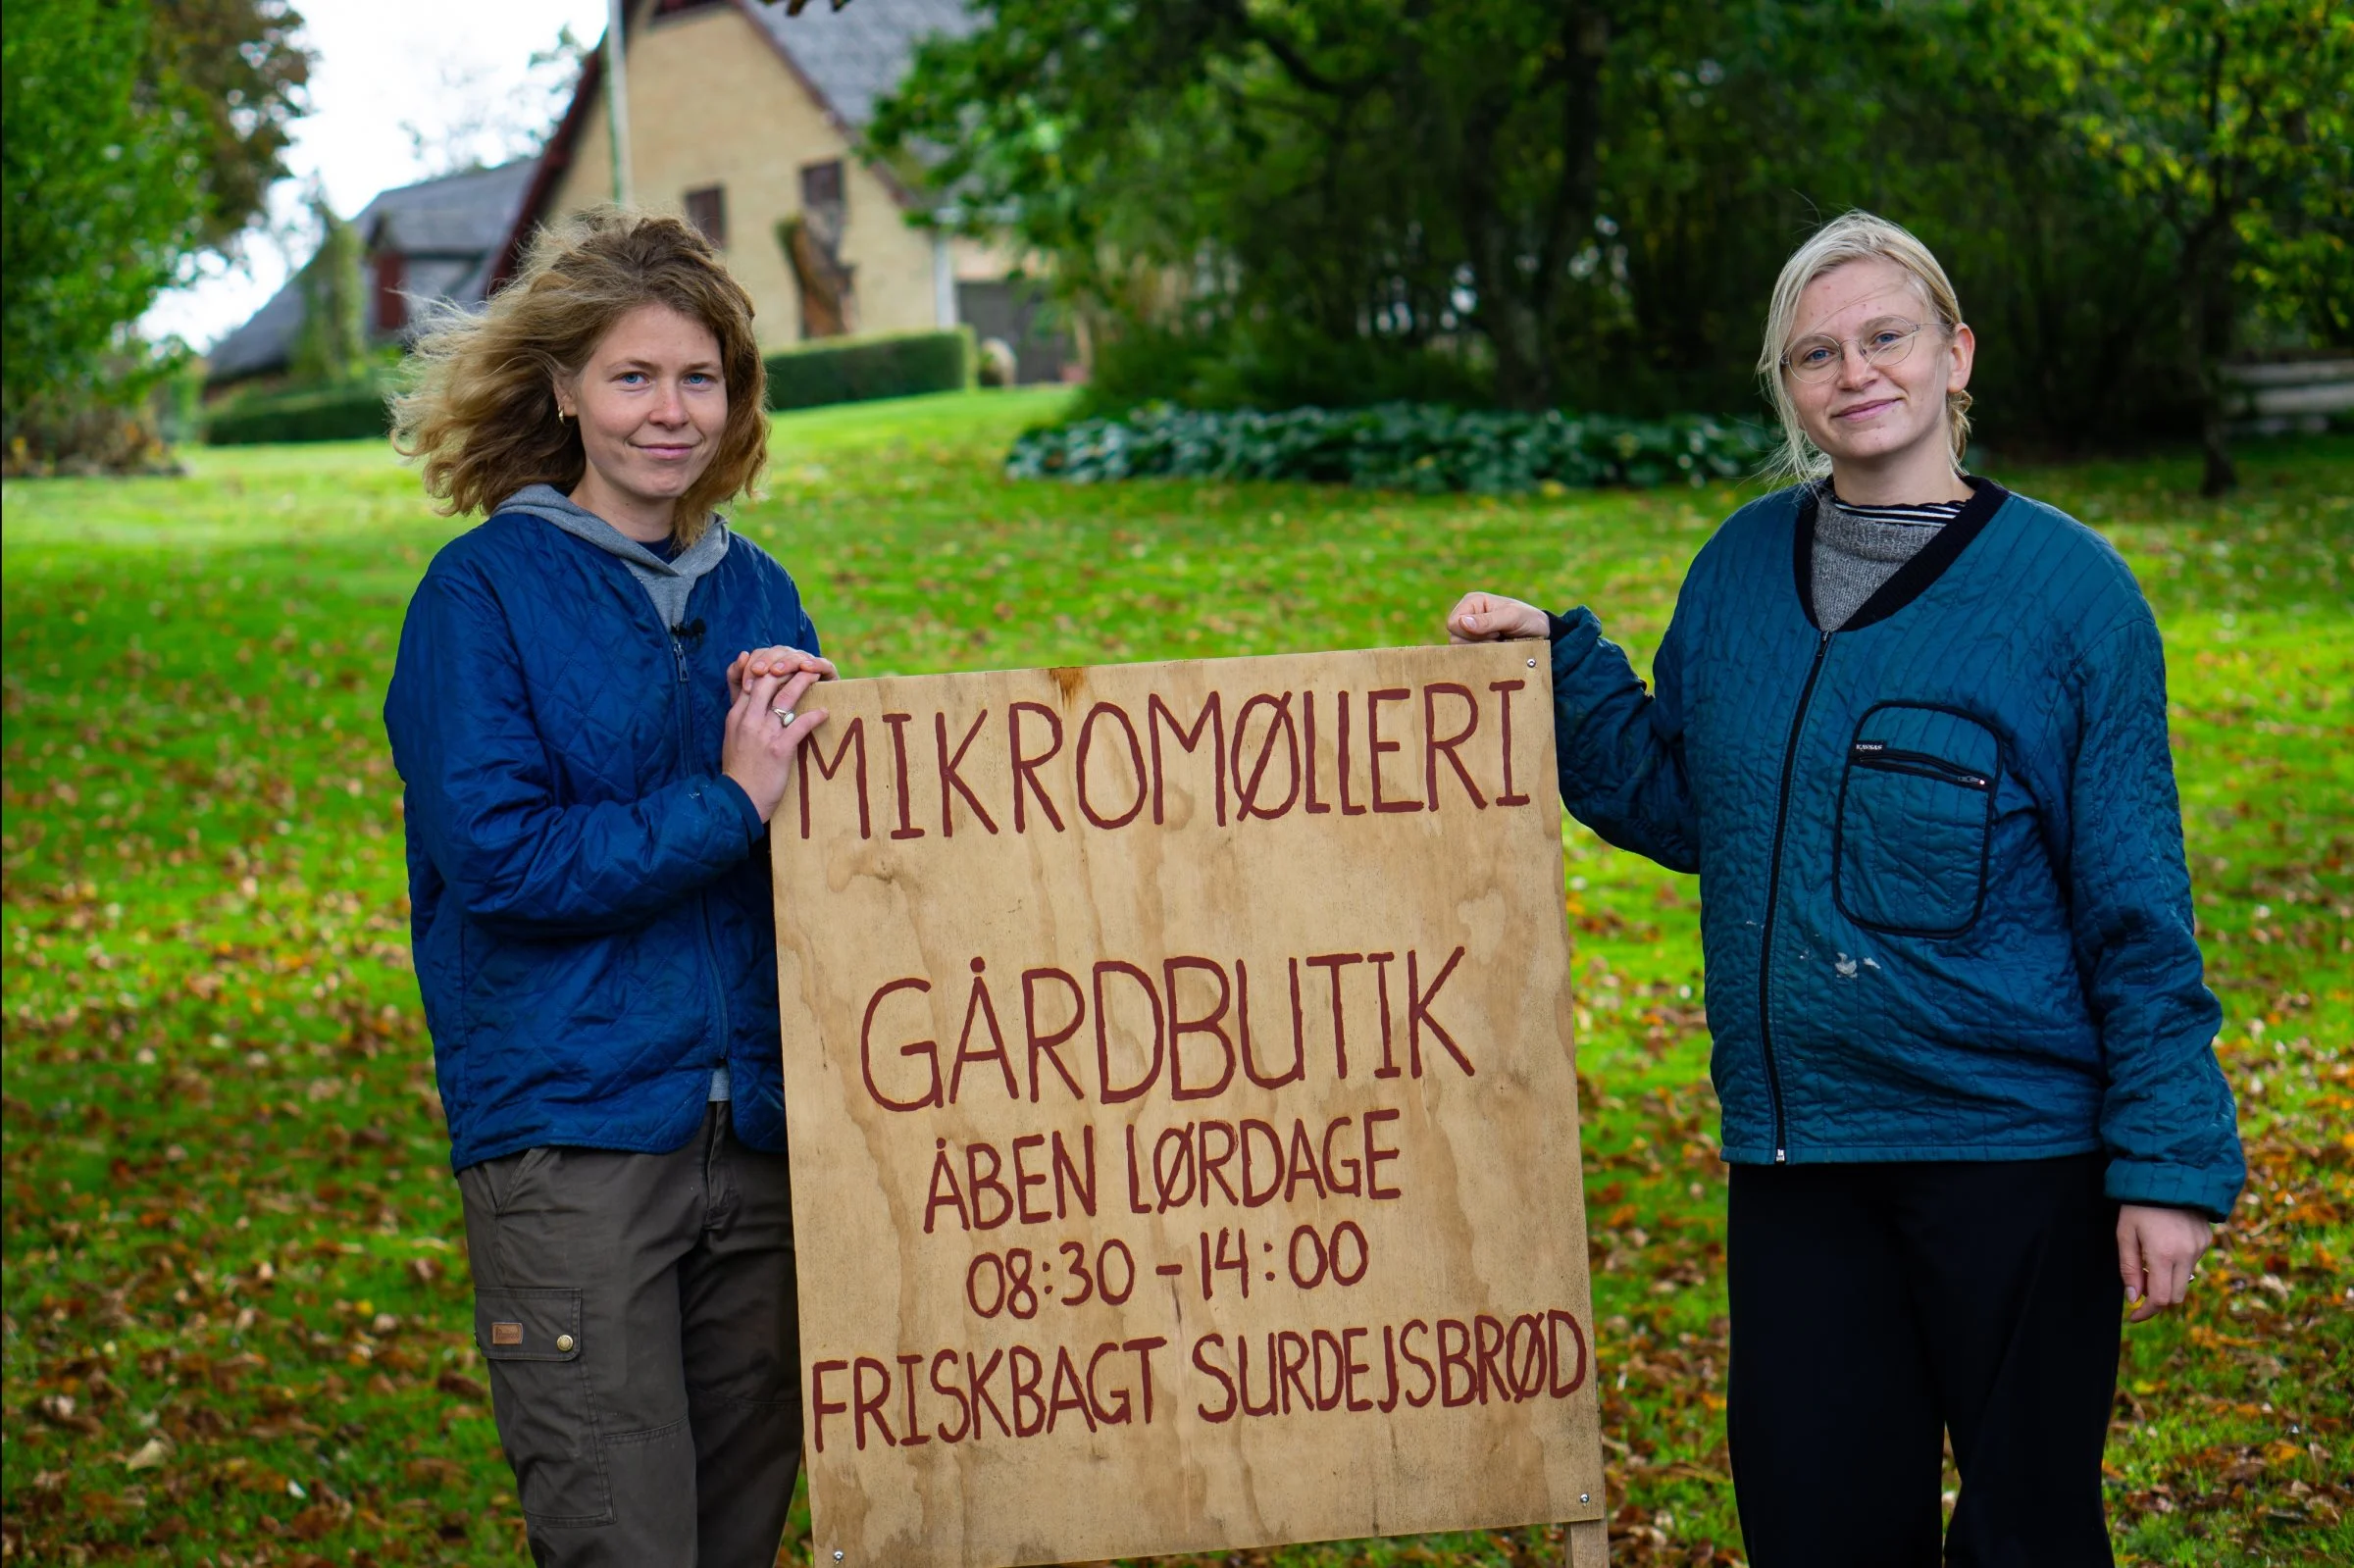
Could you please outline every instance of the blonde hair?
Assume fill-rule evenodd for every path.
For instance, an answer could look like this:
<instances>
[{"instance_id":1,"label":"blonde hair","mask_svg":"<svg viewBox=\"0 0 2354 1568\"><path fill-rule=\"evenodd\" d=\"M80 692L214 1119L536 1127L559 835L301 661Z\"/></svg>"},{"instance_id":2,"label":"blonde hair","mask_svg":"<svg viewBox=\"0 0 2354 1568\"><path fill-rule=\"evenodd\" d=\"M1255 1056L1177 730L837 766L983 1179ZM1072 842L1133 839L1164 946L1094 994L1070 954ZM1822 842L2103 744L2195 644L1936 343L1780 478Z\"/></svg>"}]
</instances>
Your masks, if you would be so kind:
<instances>
[{"instance_id":1,"label":"blonde hair","mask_svg":"<svg viewBox=\"0 0 2354 1568\"><path fill-rule=\"evenodd\" d=\"M1786 360L1801 295L1819 276L1852 262L1875 257L1893 263L1914 278L1949 339L1963 320L1956 292L1943 268L1927 247L1903 227L1867 212L1852 210L1822 226L1790 256L1777 278L1770 301L1758 368L1780 421L1784 442L1770 465L1772 471L1800 481L1819 479L1830 473L1829 460L1805 433L1790 395ZM1966 389L1946 394L1947 430L1952 461L1959 472L1969 439L1970 396Z\"/></svg>"},{"instance_id":2,"label":"blonde hair","mask_svg":"<svg viewBox=\"0 0 2354 1568\"><path fill-rule=\"evenodd\" d=\"M559 419L554 385L583 370L599 342L623 316L642 305L660 303L707 326L717 340L729 402L727 419L710 465L674 506L673 536L684 546L706 531L716 503L750 488L766 461L765 371L752 330L752 304L701 234L681 221L602 205L541 228L534 235L517 274L478 314L446 309L413 345L410 389L393 400L394 445L406 457L422 459L425 487L446 513L486 512L535 481L570 491L587 472L578 422Z\"/></svg>"}]
</instances>

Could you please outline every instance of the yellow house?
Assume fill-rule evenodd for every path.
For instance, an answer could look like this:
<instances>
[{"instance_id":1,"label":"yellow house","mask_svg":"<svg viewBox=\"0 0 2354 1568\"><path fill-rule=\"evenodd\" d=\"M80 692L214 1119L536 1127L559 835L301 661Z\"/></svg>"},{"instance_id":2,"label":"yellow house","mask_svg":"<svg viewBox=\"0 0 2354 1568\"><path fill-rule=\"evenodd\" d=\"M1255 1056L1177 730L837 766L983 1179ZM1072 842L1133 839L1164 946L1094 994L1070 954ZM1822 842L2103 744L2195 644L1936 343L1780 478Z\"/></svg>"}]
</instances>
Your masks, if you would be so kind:
<instances>
[{"instance_id":1,"label":"yellow house","mask_svg":"<svg viewBox=\"0 0 2354 1568\"><path fill-rule=\"evenodd\" d=\"M1077 369L1067 346L1034 329L1032 291L1008 279L1014 258L996 247L912 225L925 203L885 166L860 158L856 144L878 102L898 83L923 38L968 32L976 24L961 0L856 0L838 11L821 2L790 17L782 0L630 0L623 28L628 156L636 205L686 217L715 241L753 301L761 343L771 349L817 337L970 326L1022 381L1058 379ZM588 61L574 103L551 138L519 216L502 272L510 268L534 225L614 197L602 51Z\"/></svg>"}]
</instances>

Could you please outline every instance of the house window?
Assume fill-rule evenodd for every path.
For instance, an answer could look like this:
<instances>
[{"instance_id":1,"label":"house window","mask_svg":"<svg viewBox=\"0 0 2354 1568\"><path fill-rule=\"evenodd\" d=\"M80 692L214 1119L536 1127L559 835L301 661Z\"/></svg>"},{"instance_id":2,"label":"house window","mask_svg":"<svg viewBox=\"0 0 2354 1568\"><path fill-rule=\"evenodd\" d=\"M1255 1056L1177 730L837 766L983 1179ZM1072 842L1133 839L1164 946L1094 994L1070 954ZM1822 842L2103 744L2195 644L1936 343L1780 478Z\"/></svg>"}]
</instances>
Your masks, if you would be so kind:
<instances>
[{"instance_id":1,"label":"house window","mask_svg":"<svg viewBox=\"0 0 2354 1568\"><path fill-rule=\"evenodd\" d=\"M725 248L727 241L726 214L724 186L714 185L686 192L684 201L687 220L715 246Z\"/></svg>"},{"instance_id":2,"label":"house window","mask_svg":"<svg viewBox=\"0 0 2354 1568\"><path fill-rule=\"evenodd\" d=\"M842 256L846 217L844 166L838 159L802 166L799 172L801 211L780 228L799 286L802 337L813 338L849 334L858 330L853 268Z\"/></svg>"},{"instance_id":3,"label":"house window","mask_svg":"<svg viewBox=\"0 0 2354 1568\"><path fill-rule=\"evenodd\" d=\"M839 159L802 166L800 173L802 214L819 243L838 258L846 221L846 203L843 164Z\"/></svg>"},{"instance_id":4,"label":"house window","mask_svg":"<svg viewBox=\"0 0 2354 1568\"><path fill-rule=\"evenodd\" d=\"M396 333L406 326L407 302L403 294L405 283L405 258L400 252L385 250L378 253L373 260L374 278L373 313L375 329L381 333Z\"/></svg>"}]
</instances>

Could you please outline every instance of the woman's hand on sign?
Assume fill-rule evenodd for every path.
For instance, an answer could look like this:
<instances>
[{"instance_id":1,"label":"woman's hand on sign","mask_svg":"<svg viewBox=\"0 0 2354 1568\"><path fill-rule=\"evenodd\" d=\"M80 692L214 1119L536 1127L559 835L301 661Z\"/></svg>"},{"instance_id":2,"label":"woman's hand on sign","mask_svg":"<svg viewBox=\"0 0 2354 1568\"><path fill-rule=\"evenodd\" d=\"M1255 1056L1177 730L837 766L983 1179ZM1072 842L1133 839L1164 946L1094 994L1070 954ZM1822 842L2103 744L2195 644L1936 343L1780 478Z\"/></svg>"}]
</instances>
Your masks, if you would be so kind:
<instances>
[{"instance_id":1,"label":"woman's hand on sign","mask_svg":"<svg viewBox=\"0 0 2354 1568\"><path fill-rule=\"evenodd\" d=\"M1502 640L1544 638L1549 635L1550 622L1546 612L1525 602L1475 590L1462 596L1446 620L1450 642L1458 644Z\"/></svg>"},{"instance_id":2,"label":"woman's hand on sign","mask_svg":"<svg viewBox=\"0 0 2354 1568\"><path fill-rule=\"evenodd\" d=\"M2128 1301L2134 1308L2127 1321L2139 1323L2182 1302L2195 1276L2195 1263L2211 1242L2214 1228L2204 1217L2178 1208L2128 1204L2121 1206L2117 1228L2120 1267Z\"/></svg>"},{"instance_id":3,"label":"woman's hand on sign","mask_svg":"<svg viewBox=\"0 0 2354 1568\"><path fill-rule=\"evenodd\" d=\"M791 674L780 673L774 660L767 674L744 672L740 684L736 670L730 670L734 698L726 723L721 763L723 773L744 790L764 823L770 820L790 781L796 749L829 715L823 708L800 713L796 706L810 688L832 673L832 665L808 655L797 655L804 663ZM741 664L755 656L742 655Z\"/></svg>"},{"instance_id":4,"label":"woman's hand on sign","mask_svg":"<svg viewBox=\"0 0 2354 1568\"><path fill-rule=\"evenodd\" d=\"M741 696L746 680L768 674L785 680L804 671L814 671L820 680L838 680L838 670L831 661L790 646L778 645L741 652L728 669L729 692L731 703Z\"/></svg>"}]
</instances>

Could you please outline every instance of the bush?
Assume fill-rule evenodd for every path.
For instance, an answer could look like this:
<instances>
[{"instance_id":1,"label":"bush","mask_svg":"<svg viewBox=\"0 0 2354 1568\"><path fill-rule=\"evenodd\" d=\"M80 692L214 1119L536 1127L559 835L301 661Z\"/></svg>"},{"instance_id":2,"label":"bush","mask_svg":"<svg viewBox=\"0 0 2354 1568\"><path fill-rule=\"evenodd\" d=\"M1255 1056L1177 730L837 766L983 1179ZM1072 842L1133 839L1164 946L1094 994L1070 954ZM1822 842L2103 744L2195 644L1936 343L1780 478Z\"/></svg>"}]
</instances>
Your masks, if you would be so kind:
<instances>
[{"instance_id":1,"label":"bush","mask_svg":"<svg viewBox=\"0 0 2354 1568\"><path fill-rule=\"evenodd\" d=\"M10 477L124 475L175 475L184 472L171 454L149 409L122 406L115 398L124 386L119 382L94 389L86 387L60 389L23 399L8 432L5 448L0 450L0 473Z\"/></svg>"},{"instance_id":2,"label":"bush","mask_svg":"<svg viewBox=\"0 0 2354 1568\"><path fill-rule=\"evenodd\" d=\"M779 411L848 402L964 389L977 385L977 349L970 329L821 340L767 357L767 407Z\"/></svg>"},{"instance_id":3,"label":"bush","mask_svg":"<svg viewBox=\"0 0 2354 1568\"><path fill-rule=\"evenodd\" d=\"M1477 343L1458 353L1365 339L1335 341L1295 321L1225 321L1182 329L1128 319L1100 334L1076 415L1082 418L1121 415L1149 403L1164 401L1192 409L1359 408L1388 403L1435 403L1465 407L1494 406L1492 379Z\"/></svg>"},{"instance_id":4,"label":"bush","mask_svg":"<svg viewBox=\"0 0 2354 1568\"><path fill-rule=\"evenodd\" d=\"M391 428L385 389L372 380L332 387L311 387L232 397L205 420L205 437L210 444L223 445L352 439L385 435Z\"/></svg>"},{"instance_id":5,"label":"bush","mask_svg":"<svg viewBox=\"0 0 2354 1568\"><path fill-rule=\"evenodd\" d=\"M1412 491L1519 491L1547 486L1655 485L1735 479L1755 470L1772 443L1769 433L1756 427L1694 415L1648 422L1608 417L1458 410L1441 405L1394 403L1359 410L1296 409L1280 413L1191 411L1155 403L1122 418L1095 419L1024 432L1006 458L1010 478L1054 478L1080 482L1148 477L1296 481Z\"/></svg>"}]
</instances>

